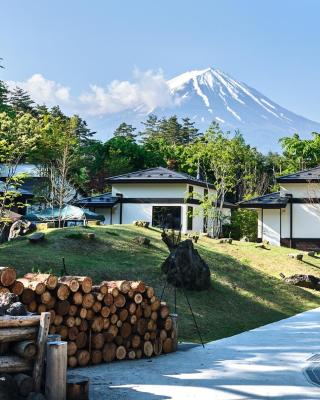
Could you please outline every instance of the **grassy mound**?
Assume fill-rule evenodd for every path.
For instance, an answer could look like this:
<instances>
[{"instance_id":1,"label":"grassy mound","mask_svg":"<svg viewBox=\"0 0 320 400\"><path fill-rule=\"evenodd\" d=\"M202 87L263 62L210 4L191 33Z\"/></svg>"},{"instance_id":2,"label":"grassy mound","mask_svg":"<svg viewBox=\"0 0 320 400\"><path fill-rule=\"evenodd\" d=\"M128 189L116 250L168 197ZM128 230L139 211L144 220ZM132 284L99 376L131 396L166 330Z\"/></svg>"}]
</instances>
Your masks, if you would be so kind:
<instances>
[{"instance_id":1,"label":"grassy mound","mask_svg":"<svg viewBox=\"0 0 320 400\"><path fill-rule=\"evenodd\" d=\"M221 244L211 239L201 237L195 246L209 265L212 275L212 290L203 292L188 292L203 338L208 341L228 336L284 318L320 305L320 293L284 284L279 278L280 271L287 275L297 273L309 273L320 276L320 259L305 256L302 262L288 258L287 254L293 251L283 248L273 247L269 250L257 249L254 244L238 242L231 244ZM10 242L0 245L0 265L13 265L21 275L32 270L50 271L56 274L62 274L62 259L64 256L68 274L89 274L96 283L105 279L116 279L143 280L154 287L160 296L165 280L160 270L161 263L169 253L161 240L159 231L155 230L123 225L105 227L53 229L46 232L46 241L32 246L27 240ZM188 341L199 341L187 304L182 292L177 290L177 311L180 317L179 326L180 339ZM152 244L147 247L135 243L133 239L140 235L150 238ZM173 312L174 292L168 287L163 298L169 303ZM82 233L95 232L95 240L84 240ZM75 240L67 239L65 235L71 235Z\"/></svg>"}]
</instances>

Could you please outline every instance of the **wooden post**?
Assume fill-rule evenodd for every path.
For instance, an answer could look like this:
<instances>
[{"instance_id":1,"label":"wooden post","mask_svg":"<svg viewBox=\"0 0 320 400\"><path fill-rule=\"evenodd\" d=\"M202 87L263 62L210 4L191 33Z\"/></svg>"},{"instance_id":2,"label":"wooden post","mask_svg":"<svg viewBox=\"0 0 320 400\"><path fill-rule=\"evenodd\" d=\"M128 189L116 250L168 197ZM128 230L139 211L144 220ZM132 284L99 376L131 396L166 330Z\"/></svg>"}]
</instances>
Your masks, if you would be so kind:
<instances>
[{"instance_id":1,"label":"wooden post","mask_svg":"<svg viewBox=\"0 0 320 400\"><path fill-rule=\"evenodd\" d=\"M50 323L50 316L51 316L50 312L46 312L41 314L40 320L40 324L38 333L38 337L37 341L38 351L34 367L33 375L34 381L34 392L41 392L41 384L43 369L44 357Z\"/></svg>"},{"instance_id":2,"label":"wooden post","mask_svg":"<svg viewBox=\"0 0 320 400\"><path fill-rule=\"evenodd\" d=\"M178 346L178 314L170 314L170 316L172 320L173 324L172 325L172 332L173 336L172 341L172 351L176 351Z\"/></svg>"},{"instance_id":3,"label":"wooden post","mask_svg":"<svg viewBox=\"0 0 320 400\"><path fill-rule=\"evenodd\" d=\"M46 373L45 394L47 400L66 400L67 370L67 342L61 341L57 341L55 342L49 342L47 346L47 360Z\"/></svg>"}]
</instances>

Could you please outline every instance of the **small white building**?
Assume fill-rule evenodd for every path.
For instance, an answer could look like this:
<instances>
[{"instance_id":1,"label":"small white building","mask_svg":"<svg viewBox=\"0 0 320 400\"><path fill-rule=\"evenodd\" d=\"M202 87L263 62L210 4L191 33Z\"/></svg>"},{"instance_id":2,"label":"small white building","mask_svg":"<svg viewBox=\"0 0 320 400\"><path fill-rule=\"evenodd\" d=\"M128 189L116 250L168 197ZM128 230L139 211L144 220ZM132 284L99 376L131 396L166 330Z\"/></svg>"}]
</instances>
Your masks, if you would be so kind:
<instances>
[{"instance_id":1,"label":"small white building","mask_svg":"<svg viewBox=\"0 0 320 400\"><path fill-rule=\"evenodd\" d=\"M181 229L183 233L192 232L204 232L207 224L201 212L199 197L209 194L210 195L215 193L214 185L186 174L161 167L157 167L112 177L107 180L112 188L112 192L96 196L81 199L76 203L99 214L105 215L105 224L130 224L137 220L149 222L151 226L158 227L164 226L176 229ZM233 204L225 202L223 211L226 216L230 215L231 209L235 207Z\"/></svg>"},{"instance_id":2,"label":"small white building","mask_svg":"<svg viewBox=\"0 0 320 400\"><path fill-rule=\"evenodd\" d=\"M254 209L258 210L258 237L261 241L266 240L274 245L291 247L303 250L316 250L320 249L320 166L315 168L280 177L276 180L280 185L280 191L239 203L239 207Z\"/></svg>"}]
</instances>

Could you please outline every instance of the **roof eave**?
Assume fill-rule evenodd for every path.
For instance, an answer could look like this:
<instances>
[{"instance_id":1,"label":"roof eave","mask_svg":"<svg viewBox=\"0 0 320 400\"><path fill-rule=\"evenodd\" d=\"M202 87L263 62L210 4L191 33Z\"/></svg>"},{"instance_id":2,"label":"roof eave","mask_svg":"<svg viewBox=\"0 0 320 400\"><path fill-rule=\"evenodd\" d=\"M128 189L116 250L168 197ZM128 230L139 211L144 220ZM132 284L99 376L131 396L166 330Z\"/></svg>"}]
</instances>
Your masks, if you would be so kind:
<instances>
[{"instance_id":1,"label":"roof eave","mask_svg":"<svg viewBox=\"0 0 320 400\"><path fill-rule=\"evenodd\" d=\"M206 187L213 189L215 188L213 184L199 181L195 181L186 179L137 179L131 178L133 179L127 179L123 178L123 179L110 178L106 180L107 183L112 184L118 183L125 184L135 183L146 184L152 183L165 184L171 184L180 183L189 184L197 186Z\"/></svg>"}]
</instances>

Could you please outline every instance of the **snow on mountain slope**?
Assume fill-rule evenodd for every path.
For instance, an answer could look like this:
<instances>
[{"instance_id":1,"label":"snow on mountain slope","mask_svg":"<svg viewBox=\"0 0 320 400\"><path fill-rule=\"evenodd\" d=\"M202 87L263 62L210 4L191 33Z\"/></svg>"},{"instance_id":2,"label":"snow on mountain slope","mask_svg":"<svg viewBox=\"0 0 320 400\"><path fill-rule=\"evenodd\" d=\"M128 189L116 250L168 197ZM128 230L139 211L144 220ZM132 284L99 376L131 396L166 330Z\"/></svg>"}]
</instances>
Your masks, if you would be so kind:
<instances>
[{"instance_id":1,"label":"snow on mountain slope","mask_svg":"<svg viewBox=\"0 0 320 400\"><path fill-rule=\"evenodd\" d=\"M278 138L297 132L304 137L309 136L312 131L320 131L320 123L314 122L287 110L244 83L238 81L218 69L209 68L204 70L187 72L167 81L173 96L180 98L179 106L165 110L154 110L155 114L164 115L176 114L181 117L188 116L193 119L200 128L204 129L214 120L220 123L223 129L230 130L239 129L250 143L265 151L278 148Z\"/></svg>"}]
</instances>

